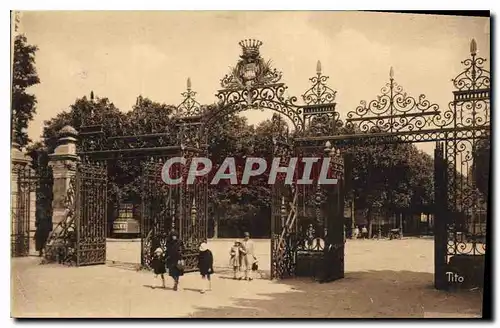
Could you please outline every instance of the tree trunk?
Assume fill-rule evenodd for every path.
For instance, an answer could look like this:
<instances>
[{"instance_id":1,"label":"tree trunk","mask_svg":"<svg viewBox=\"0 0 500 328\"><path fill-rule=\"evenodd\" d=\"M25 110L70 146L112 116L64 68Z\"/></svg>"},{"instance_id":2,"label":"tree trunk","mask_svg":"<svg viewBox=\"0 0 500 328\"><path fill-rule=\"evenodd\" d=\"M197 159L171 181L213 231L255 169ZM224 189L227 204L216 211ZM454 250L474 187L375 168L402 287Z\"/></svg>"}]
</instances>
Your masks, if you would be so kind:
<instances>
[{"instance_id":1,"label":"tree trunk","mask_svg":"<svg viewBox=\"0 0 500 328\"><path fill-rule=\"evenodd\" d=\"M219 211L216 211L215 215L214 216L214 233L213 238L216 239L218 238L219 221Z\"/></svg>"},{"instance_id":2,"label":"tree trunk","mask_svg":"<svg viewBox=\"0 0 500 328\"><path fill-rule=\"evenodd\" d=\"M367 215L368 231L368 238L371 239L372 237L372 231L373 221L371 215L372 214L370 209L369 208Z\"/></svg>"}]
</instances>

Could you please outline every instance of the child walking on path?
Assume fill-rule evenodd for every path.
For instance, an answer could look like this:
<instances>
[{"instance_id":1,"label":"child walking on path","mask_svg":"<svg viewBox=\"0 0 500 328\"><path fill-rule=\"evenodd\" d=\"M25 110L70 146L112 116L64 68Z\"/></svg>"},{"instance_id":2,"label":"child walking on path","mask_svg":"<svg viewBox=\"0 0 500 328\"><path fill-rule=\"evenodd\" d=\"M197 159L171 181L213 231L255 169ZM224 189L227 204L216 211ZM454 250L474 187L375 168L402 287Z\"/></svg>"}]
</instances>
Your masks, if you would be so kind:
<instances>
[{"instance_id":1,"label":"child walking on path","mask_svg":"<svg viewBox=\"0 0 500 328\"><path fill-rule=\"evenodd\" d=\"M208 249L208 244L204 242L200 246L199 250L198 265L203 282L203 286L200 293L204 293L208 290L211 291L211 280L210 276L214 273L213 266L213 256L212 252Z\"/></svg>"},{"instance_id":2,"label":"child walking on path","mask_svg":"<svg viewBox=\"0 0 500 328\"><path fill-rule=\"evenodd\" d=\"M231 246L230 253L230 265L233 269L233 279L238 279L238 275L240 270L241 265L240 250L240 243L237 239L232 247Z\"/></svg>"},{"instance_id":3,"label":"child walking on path","mask_svg":"<svg viewBox=\"0 0 500 328\"><path fill-rule=\"evenodd\" d=\"M163 250L159 247L154 251L154 255L151 264L154 271L155 276L156 276L160 275L162 282L162 288L165 288L165 279L164 275L166 272L165 254L164 254Z\"/></svg>"}]
</instances>

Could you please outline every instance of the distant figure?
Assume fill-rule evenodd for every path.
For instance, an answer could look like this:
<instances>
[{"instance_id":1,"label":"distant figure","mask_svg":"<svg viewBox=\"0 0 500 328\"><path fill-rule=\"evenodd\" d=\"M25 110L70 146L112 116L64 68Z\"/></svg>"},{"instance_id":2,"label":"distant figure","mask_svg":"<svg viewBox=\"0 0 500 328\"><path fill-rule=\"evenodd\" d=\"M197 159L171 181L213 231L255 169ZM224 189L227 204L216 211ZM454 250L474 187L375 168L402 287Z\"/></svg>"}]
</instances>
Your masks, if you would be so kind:
<instances>
[{"instance_id":1,"label":"distant figure","mask_svg":"<svg viewBox=\"0 0 500 328\"><path fill-rule=\"evenodd\" d=\"M211 292L211 280L210 276L214 273L213 266L213 255L209 248L207 243L203 242L199 248L198 263L198 267L203 280L204 281L204 285L201 290L201 293L205 293L207 290ZM206 286L205 284L206 279Z\"/></svg>"},{"instance_id":2,"label":"distant figure","mask_svg":"<svg viewBox=\"0 0 500 328\"><path fill-rule=\"evenodd\" d=\"M232 267L233 271L233 279L238 279L239 273L241 266L240 249L241 245L239 241L237 240L236 240L230 250L230 266Z\"/></svg>"},{"instance_id":3,"label":"distant figure","mask_svg":"<svg viewBox=\"0 0 500 328\"><path fill-rule=\"evenodd\" d=\"M369 238L368 237L368 231L366 227L367 226L363 226L361 231L363 239Z\"/></svg>"},{"instance_id":4,"label":"distant figure","mask_svg":"<svg viewBox=\"0 0 500 328\"><path fill-rule=\"evenodd\" d=\"M250 240L250 235L247 231L244 234L244 239L242 243L242 248L241 246L240 251L242 255L242 264L245 268L245 280L251 281L254 279L251 275L251 271L253 264L257 262L257 260L255 256L254 248L254 244L252 240Z\"/></svg>"},{"instance_id":5,"label":"distant figure","mask_svg":"<svg viewBox=\"0 0 500 328\"><path fill-rule=\"evenodd\" d=\"M165 253L159 246L154 252L153 258L151 263L151 267L153 268L155 276L156 278L159 274L160 275L162 282L162 288L165 288L165 279L164 275L166 271Z\"/></svg>"},{"instance_id":6,"label":"distant figure","mask_svg":"<svg viewBox=\"0 0 500 328\"><path fill-rule=\"evenodd\" d=\"M353 231L353 239L358 239L359 237L360 231L358 227L356 226Z\"/></svg>"},{"instance_id":7,"label":"distant figure","mask_svg":"<svg viewBox=\"0 0 500 328\"><path fill-rule=\"evenodd\" d=\"M173 290L178 291L179 279L184 273L184 262L182 258L182 242L178 238L178 234L174 231L170 233L169 239L167 245L167 257L166 261L169 275L174 279L174 285Z\"/></svg>"}]
</instances>

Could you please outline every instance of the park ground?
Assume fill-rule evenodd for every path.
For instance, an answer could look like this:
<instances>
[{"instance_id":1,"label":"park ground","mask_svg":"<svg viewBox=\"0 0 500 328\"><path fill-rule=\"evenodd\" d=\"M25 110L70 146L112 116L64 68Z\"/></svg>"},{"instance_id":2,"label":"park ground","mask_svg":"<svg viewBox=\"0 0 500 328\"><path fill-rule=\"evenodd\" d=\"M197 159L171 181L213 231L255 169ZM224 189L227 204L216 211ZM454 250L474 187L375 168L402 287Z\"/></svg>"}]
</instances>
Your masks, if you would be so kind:
<instances>
[{"instance_id":1,"label":"park ground","mask_svg":"<svg viewBox=\"0 0 500 328\"><path fill-rule=\"evenodd\" d=\"M166 289L159 288L161 281L148 272L136 270L140 243L134 242L112 241L108 242L106 265L83 267L64 267L57 265L39 265L39 258L33 257L13 259L11 267L11 316L16 317L101 317L224 318L440 318L481 317L482 296L480 290L470 290L450 292L438 291L433 288L433 239L410 238L401 240L348 240L346 244L345 278L328 284L319 284L307 278L269 281L269 240L256 240L256 251L262 271L255 281L233 281L228 267L228 253L232 240L214 240L208 241L215 257L215 269L217 273L213 276L212 291L200 295L201 279L198 273L188 273L181 279L181 290L173 292L171 280Z\"/></svg>"}]
</instances>

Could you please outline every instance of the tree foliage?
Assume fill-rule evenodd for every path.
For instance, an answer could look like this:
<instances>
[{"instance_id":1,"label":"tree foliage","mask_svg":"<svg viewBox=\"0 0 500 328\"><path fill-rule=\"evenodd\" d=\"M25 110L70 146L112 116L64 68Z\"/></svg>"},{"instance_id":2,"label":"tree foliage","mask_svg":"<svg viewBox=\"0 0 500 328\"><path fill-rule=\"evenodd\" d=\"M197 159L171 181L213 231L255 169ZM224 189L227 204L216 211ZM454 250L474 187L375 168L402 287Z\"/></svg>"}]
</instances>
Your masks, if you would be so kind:
<instances>
[{"instance_id":1,"label":"tree foliage","mask_svg":"<svg viewBox=\"0 0 500 328\"><path fill-rule=\"evenodd\" d=\"M425 206L433 203L433 161L431 157L410 144L390 144L386 145L355 146L349 150L352 156L352 191L357 209L366 209L368 224L370 224L375 214L381 214L389 217L394 213L405 212L410 209L416 212L426 210Z\"/></svg>"},{"instance_id":2,"label":"tree foliage","mask_svg":"<svg viewBox=\"0 0 500 328\"><path fill-rule=\"evenodd\" d=\"M28 93L28 88L40 83L35 64L35 55L38 47L34 45L30 45L27 41L26 35L16 35L14 42L13 64L12 77L12 96L11 103L12 127L14 134L15 141L22 147L27 146L30 141L26 130L36 111L37 100L34 94Z\"/></svg>"}]
</instances>

